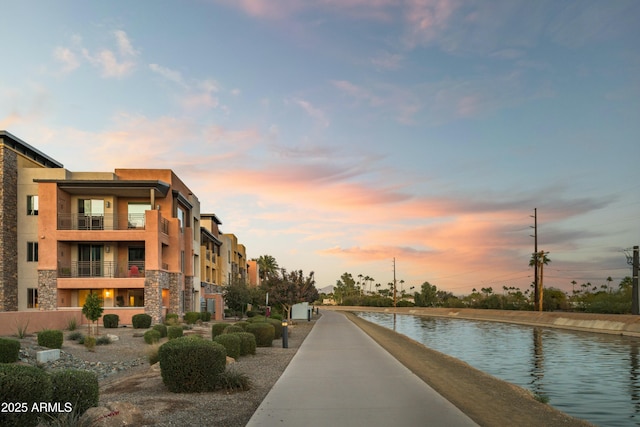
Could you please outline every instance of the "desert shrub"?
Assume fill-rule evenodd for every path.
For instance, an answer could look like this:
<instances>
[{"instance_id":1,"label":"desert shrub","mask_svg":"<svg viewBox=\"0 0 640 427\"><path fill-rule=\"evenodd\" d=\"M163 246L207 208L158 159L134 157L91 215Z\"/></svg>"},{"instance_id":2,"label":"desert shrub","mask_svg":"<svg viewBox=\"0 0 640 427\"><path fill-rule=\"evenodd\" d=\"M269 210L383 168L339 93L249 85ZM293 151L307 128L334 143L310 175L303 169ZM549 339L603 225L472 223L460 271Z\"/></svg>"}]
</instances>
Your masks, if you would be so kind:
<instances>
[{"instance_id":1,"label":"desert shrub","mask_svg":"<svg viewBox=\"0 0 640 427\"><path fill-rule=\"evenodd\" d=\"M54 349L60 349L62 346L64 337L63 336L63 332L59 330L54 330L49 329L38 332L37 337L38 345L49 348Z\"/></svg>"},{"instance_id":2,"label":"desert shrub","mask_svg":"<svg viewBox=\"0 0 640 427\"><path fill-rule=\"evenodd\" d=\"M251 333L255 336L256 342L257 347L271 347L275 334L275 327L269 323L261 322L256 322L258 323L253 323L247 326L247 332Z\"/></svg>"},{"instance_id":3,"label":"desert shrub","mask_svg":"<svg viewBox=\"0 0 640 427\"><path fill-rule=\"evenodd\" d=\"M71 332L67 337L68 340L73 341L77 341L81 344L83 344L84 340L84 335L79 331L73 331L75 332Z\"/></svg>"},{"instance_id":4,"label":"desert shrub","mask_svg":"<svg viewBox=\"0 0 640 427\"><path fill-rule=\"evenodd\" d=\"M241 338L236 334L224 334L214 337L213 341L223 345L225 347L227 356L237 359L240 357L241 343Z\"/></svg>"},{"instance_id":5,"label":"desert shrub","mask_svg":"<svg viewBox=\"0 0 640 427\"><path fill-rule=\"evenodd\" d=\"M283 329L282 322L281 320L278 320L274 318L268 318L266 322L272 325L273 325L275 329L275 333L274 338L279 340L282 336Z\"/></svg>"},{"instance_id":6,"label":"desert shrub","mask_svg":"<svg viewBox=\"0 0 640 427\"><path fill-rule=\"evenodd\" d=\"M4 338L0 338L0 363L13 363L19 361L19 351L21 346L19 341L14 339Z\"/></svg>"},{"instance_id":7,"label":"desert shrub","mask_svg":"<svg viewBox=\"0 0 640 427\"><path fill-rule=\"evenodd\" d=\"M216 323L212 324L211 328L212 332L212 338L223 333L224 333L225 328L229 326L229 324L227 323L219 322L221 323Z\"/></svg>"},{"instance_id":8,"label":"desert shrub","mask_svg":"<svg viewBox=\"0 0 640 427\"><path fill-rule=\"evenodd\" d=\"M215 390L220 375L224 372L226 365L226 350L223 345L207 340L182 337L169 341L161 346L159 350L159 358L162 378L164 383L170 391L175 393L186 392L203 392Z\"/></svg>"},{"instance_id":9,"label":"desert shrub","mask_svg":"<svg viewBox=\"0 0 640 427\"><path fill-rule=\"evenodd\" d=\"M156 343L160 340L161 336L160 332L154 329L153 329L146 331L144 334L144 340L146 344L152 344Z\"/></svg>"},{"instance_id":10,"label":"desert shrub","mask_svg":"<svg viewBox=\"0 0 640 427\"><path fill-rule=\"evenodd\" d=\"M198 312L189 312L185 313L184 318L185 323L190 324L195 324L199 319L200 321L200 313Z\"/></svg>"},{"instance_id":11,"label":"desert shrub","mask_svg":"<svg viewBox=\"0 0 640 427\"><path fill-rule=\"evenodd\" d=\"M206 312L206 311L204 312L200 312L200 319L204 322L209 322L211 319L212 314L210 312Z\"/></svg>"},{"instance_id":12,"label":"desert shrub","mask_svg":"<svg viewBox=\"0 0 640 427\"><path fill-rule=\"evenodd\" d=\"M83 343L86 348L90 351L94 351L96 344L96 338L92 336L87 336L86 338L85 336Z\"/></svg>"},{"instance_id":13,"label":"desert shrub","mask_svg":"<svg viewBox=\"0 0 640 427\"><path fill-rule=\"evenodd\" d=\"M223 334L228 334L242 332L246 331L242 328L242 327L234 325L229 325L224 329Z\"/></svg>"},{"instance_id":14,"label":"desert shrub","mask_svg":"<svg viewBox=\"0 0 640 427\"><path fill-rule=\"evenodd\" d=\"M18 402L25 403L29 409L25 412L5 412L0 415L0 423L3 427L12 426L20 427L25 426L34 426L38 425L40 414L36 411L31 411L32 406L41 402L50 402L52 399L52 394L51 379L45 370L32 366L26 366L15 364L0 364L0 402Z\"/></svg>"},{"instance_id":15,"label":"desert shrub","mask_svg":"<svg viewBox=\"0 0 640 427\"><path fill-rule=\"evenodd\" d=\"M250 389L251 385L250 379L247 375L232 368L226 369L223 373L219 375L217 387L226 391L232 392L233 391L246 391Z\"/></svg>"},{"instance_id":16,"label":"desert shrub","mask_svg":"<svg viewBox=\"0 0 640 427\"><path fill-rule=\"evenodd\" d=\"M178 314L174 313L167 313L164 323L168 326L172 325L176 325L180 323L179 317Z\"/></svg>"},{"instance_id":17,"label":"desert shrub","mask_svg":"<svg viewBox=\"0 0 640 427\"><path fill-rule=\"evenodd\" d=\"M155 343L148 346L145 350L146 355L149 363L149 365L153 365L159 361L159 349L161 345L159 343Z\"/></svg>"},{"instance_id":18,"label":"desert shrub","mask_svg":"<svg viewBox=\"0 0 640 427\"><path fill-rule=\"evenodd\" d=\"M77 320L75 317L71 317L67 319L67 329L70 331L75 331L77 328Z\"/></svg>"},{"instance_id":19,"label":"desert shrub","mask_svg":"<svg viewBox=\"0 0 640 427\"><path fill-rule=\"evenodd\" d=\"M245 313L248 318L252 318L252 317L256 316L256 312L250 310Z\"/></svg>"},{"instance_id":20,"label":"desert shrub","mask_svg":"<svg viewBox=\"0 0 640 427\"><path fill-rule=\"evenodd\" d=\"M283 317L282 314L276 313L272 313L274 314L271 314L270 318L273 319L277 320L282 321Z\"/></svg>"},{"instance_id":21,"label":"desert shrub","mask_svg":"<svg viewBox=\"0 0 640 427\"><path fill-rule=\"evenodd\" d=\"M147 329L151 327L151 323L152 319L150 315L142 313L131 316L133 317L132 318L132 322L133 328L140 329Z\"/></svg>"},{"instance_id":22,"label":"desert shrub","mask_svg":"<svg viewBox=\"0 0 640 427\"><path fill-rule=\"evenodd\" d=\"M266 321L266 317L261 315L256 315L252 317L247 319L247 322L252 323L260 322L264 322Z\"/></svg>"},{"instance_id":23,"label":"desert shrub","mask_svg":"<svg viewBox=\"0 0 640 427\"><path fill-rule=\"evenodd\" d=\"M181 337L184 335L182 326L169 326L167 330L167 336L169 340L173 340L173 339Z\"/></svg>"},{"instance_id":24,"label":"desert shrub","mask_svg":"<svg viewBox=\"0 0 640 427\"><path fill-rule=\"evenodd\" d=\"M107 314L103 315L103 324L105 328L118 328L119 322L119 316L116 314Z\"/></svg>"},{"instance_id":25,"label":"desert shrub","mask_svg":"<svg viewBox=\"0 0 640 427\"><path fill-rule=\"evenodd\" d=\"M107 345L111 344L111 340L108 336L104 335L103 335L96 338L96 345Z\"/></svg>"},{"instance_id":26,"label":"desert shrub","mask_svg":"<svg viewBox=\"0 0 640 427\"><path fill-rule=\"evenodd\" d=\"M162 338L167 337L168 331L167 326L163 324L157 324L153 326L153 329L158 331L160 333L161 337Z\"/></svg>"},{"instance_id":27,"label":"desert shrub","mask_svg":"<svg viewBox=\"0 0 640 427\"><path fill-rule=\"evenodd\" d=\"M96 374L83 370L68 369L64 370L52 371L50 375L51 381L53 401L64 403L68 402L72 403L74 410L83 413L88 409L98 405L99 395L99 384Z\"/></svg>"},{"instance_id":28,"label":"desert shrub","mask_svg":"<svg viewBox=\"0 0 640 427\"><path fill-rule=\"evenodd\" d=\"M255 336L251 333L247 332L241 332L233 334L240 337L241 341L240 348L240 356L243 356L256 354L256 340Z\"/></svg>"},{"instance_id":29,"label":"desert shrub","mask_svg":"<svg viewBox=\"0 0 640 427\"><path fill-rule=\"evenodd\" d=\"M234 326L238 326L240 327L245 331L247 326L249 323L250 322L242 321L238 321L233 324Z\"/></svg>"}]
</instances>

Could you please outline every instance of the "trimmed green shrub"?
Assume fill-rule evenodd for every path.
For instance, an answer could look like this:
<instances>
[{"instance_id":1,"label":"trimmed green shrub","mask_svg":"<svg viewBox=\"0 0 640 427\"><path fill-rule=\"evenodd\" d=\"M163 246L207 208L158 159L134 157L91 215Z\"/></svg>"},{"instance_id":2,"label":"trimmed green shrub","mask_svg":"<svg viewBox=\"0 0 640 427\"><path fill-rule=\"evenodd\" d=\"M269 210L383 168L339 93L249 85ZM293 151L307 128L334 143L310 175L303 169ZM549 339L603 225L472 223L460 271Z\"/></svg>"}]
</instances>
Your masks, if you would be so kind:
<instances>
[{"instance_id":1,"label":"trimmed green shrub","mask_svg":"<svg viewBox=\"0 0 640 427\"><path fill-rule=\"evenodd\" d=\"M218 343L223 345L226 349L227 353L226 352L227 356L237 359L240 357L241 345L241 338L236 334L224 334L216 336L213 340Z\"/></svg>"},{"instance_id":2,"label":"trimmed green shrub","mask_svg":"<svg viewBox=\"0 0 640 427\"><path fill-rule=\"evenodd\" d=\"M185 313L184 318L185 323L190 324L195 324L199 319L200 321L200 313L198 312L189 312Z\"/></svg>"},{"instance_id":3,"label":"trimmed green shrub","mask_svg":"<svg viewBox=\"0 0 640 427\"><path fill-rule=\"evenodd\" d=\"M248 318L252 318L252 317L256 316L256 312L250 310L245 313Z\"/></svg>"},{"instance_id":4,"label":"trimmed green shrub","mask_svg":"<svg viewBox=\"0 0 640 427\"><path fill-rule=\"evenodd\" d=\"M180 322L178 314L174 313L167 313L166 317L165 318L164 324L168 326L172 325L176 325L180 323Z\"/></svg>"},{"instance_id":5,"label":"trimmed green shrub","mask_svg":"<svg viewBox=\"0 0 640 427\"><path fill-rule=\"evenodd\" d=\"M270 315L270 318L273 319L277 320L282 321L283 317L281 314L277 313L274 313Z\"/></svg>"},{"instance_id":6,"label":"trimmed green shrub","mask_svg":"<svg viewBox=\"0 0 640 427\"><path fill-rule=\"evenodd\" d=\"M255 336L256 342L257 347L271 347L275 334L275 327L269 323L263 322L250 323L247 327L247 332L251 333Z\"/></svg>"},{"instance_id":7,"label":"trimmed green shrub","mask_svg":"<svg viewBox=\"0 0 640 427\"><path fill-rule=\"evenodd\" d=\"M144 313L140 313L132 316L132 322L133 328L140 329L147 329L151 327L151 323L152 319L150 315Z\"/></svg>"},{"instance_id":8,"label":"trimmed green shrub","mask_svg":"<svg viewBox=\"0 0 640 427\"><path fill-rule=\"evenodd\" d=\"M103 315L103 324L105 328L118 328L119 322L119 316L116 314L107 314Z\"/></svg>"},{"instance_id":9,"label":"trimmed green shrub","mask_svg":"<svg viewBox=\"0 0 640 427\"><path fill-rule=\"evenodd\" d=\"M242 332L246 331L242 328L242 327L234 325L229 325L224 329L223 334L228 334Z\"/></svg>"},{"instance_id":10,"label":"trimmed green shrub","mask_svg":"<svg viewBox=\"0 0 640 427\"><path fill-rule=\"evenodd\" d=\"M206 312L206 311L204 312L200 312L200 319L204 322L209 322L211 319L212 314L210 312Z\"/></svg>"},{"instance_id":11,"label":"trimmed green shrub","mask_svg":"<svg viewBox=\"0 0 640 427\"><path fill-rule=\"evenodd\" d=\"M160 332L154 329L153 329L146 331L144 334L144 340L146 344L151 344L156 343L160 340L161 336Z\"/></svg>"},{"instance_id":12,"label":"trimmed green shrub","mask_svg":"<svg viewBox=\"0 0 640 427\"><path fill-rule=\"evenodd\" d=\"M183 328L180 326L169 326L167 332L167 336L169 340L171 340L182 337L183 335Z\"/></svg>"},{"instance_id":13,"label":"trimmed green shrub","mask_svg":"<svg viewBox=\"0 0 640 427\"><path fill-rule=\"evenodd\" d=\"M275 333L274 338L279 340L282 336L283 329L282 322L281 320L278 320L274 318L267 318L267 323L273 325L275 329Z\"/></svg>"},{"instance_id":14,"label":"trimmed green shrub","mask_svg":"<svg viewBox=\"0 0 640 427\"><path fill-rule=\"evenodd\" d=\"M211 327L212 333L212 338L213 338L218 335L220 335L224 333L225 328L229 326L229 323L219 322L221 323L213 323Z\"/></svg>"},{"instance_id":15,"label":"trimmed green shrub","mask_svg":"<svg viewBox=\"0 0 640 427\"><path fill-rule=\"evenodd\" d=\"M62 330L54 330L49 329L38 332L37 337L38 345L41 346L53 349L60 349L62 346L64 337Z\"/></svg>"},{"instance_id":16,"label":"trimmed green shrub","mask_svg":"<svg viewBox=\"0 0 640 427\"><path fill-rule=\"evenodd\" d=\"M38 425L40 414L36 411L31 411L33 404L40 404L40 402L50 402L52 399L52 392L51 379L47 372L42 369L32 366L26 366L15 364L0 364L0 402L15 402L26 403L28 410L21 412L2 413L0 419L3 427L12 426L20 427L25 426L34 426Z\"/></svg>"},{"instance_id":17,"label":"trimmed green shrub","mask_svg":"<svg viewBox=\"0 0 640 427\"><path fill-rule=\"evenodd\" d=\"M167 326L163 324L157 324L153 326L153 329L158 331L160 334L161 338L167 337L168 331Z\"/></svg>"},{"instance_id":18,"label":"trimmed green shrub","mask_svg":"<svg viewBox=\"0 0 640 427\"><path fill-rule=\"evenodd\" d=\"M201 392L214 391L218 382L218 377L225 371L226 363L226 350L223 345L207 340L184 337L169 341L161 346L159 350L159 358L162 378L164 383L170 391L176 393L187 392Z\"/></svg>"},{"instance_id":19,"label":"trimmed green shrub","mask_svg":"<svg viewBox=\"0 0 640 427\"><path fill-rule=\"evenodd\" d=\"M4 338L0 338L0 363L13 363L19 361L19 351L21 346L19 341L14 339Z\"/></svg>"},{"instance_id":20,"label":"trimmed green shrub","mask_svg":"<svg viewBox=\"0 0 640 427\"><path fill-rule=\"evenodd\" d=\"M67 402L72 403L73 409L80 414L84 413L88 409L98 405L99 395L99 384L96 374L88 371L71 369L52 371L50 375L52 388L52 396L54 402L59 402L63 405Z\"/></svg>"},{"instance_id":21,"label":"trimmed green shrub","mask_svg":"<svg viewBox=\"0 0 640 427\"><path fill-rule=\"evenodd\" d=\"M245 330L246 332L246 328L249 323L250 322L242 321L238 321L233 324L234 326L238 326L242 328L244 332Z\"/></svg>"},{"instance_id":22,"label":"trimmed green shrub","mask_svg":"<svg viewBox=\"0 0 640 427\"><path fill-rule=\"evenodd\" d=\"M247 322L252 323L260 322L264 322L266 321L266 317L262 315L257 315L253 317L247 319Z\"/></svg>"},{"instance_id":23,"label":"trimmed green shrub","mask_svg":"<svg viewBox=\"0 0 640 427\"><path fill-rule=\"evenodd\" d=\"M241 332L233 334L240 337L241 341L240 352L240 356L252 355L256 354L256 340L255 336L251 333L247 332Z\"/></svg>"}]
</instances>

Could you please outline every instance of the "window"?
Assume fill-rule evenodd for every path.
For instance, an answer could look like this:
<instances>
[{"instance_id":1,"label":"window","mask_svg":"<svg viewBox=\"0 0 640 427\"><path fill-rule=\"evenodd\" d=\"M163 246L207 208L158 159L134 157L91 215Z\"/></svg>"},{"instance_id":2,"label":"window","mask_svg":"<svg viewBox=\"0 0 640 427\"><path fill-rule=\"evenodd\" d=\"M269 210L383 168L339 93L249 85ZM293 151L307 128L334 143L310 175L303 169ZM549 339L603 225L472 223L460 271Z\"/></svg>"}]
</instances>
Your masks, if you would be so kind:
<instances>
[{"instance_id":1,"label":"window","mask_svg":"<svg viewBox=\"0 0 640 427\"><path fill-rule=\"evenodd\" d=\"M28 288L27 308L38 308L38 292L37 288Z\"/></svg>"},{"instance_id":2,"label":"window","mask_svg":"<svg viewBox=\"0 0 640 427\"><path fill-rule=\"evenodd\" d=\"M181 251L180 266L180 271L184 273L185 269L185 252L183 251Z\"/></svg>"},{"instance_id":3,"label":"window","mask_svg":"<svg viewBox=\"0 0 640 427\"><path fill-rule=\"evenodd\" d=\"M184 233L184 228L186 225L185 221L186 217L185 212L181 207L178 207L177 211L177 215L179 222L179 227L180 233Z\"/></svg>"},{"instance_id":4,"label":"window","mask_svg":"<svg viewBox=\"0 0 640 427\"><path fill-rule=\"evenodd\" d=\"M144 228L145 224L145 211L151 210L151 204L144 202L128 202L128 228Z\"/></svg>"},{"instance_id":5,"label":"window","mask_svg":"<svg viewBox=\"0 0 640 427\"><path fill-rule=\"evenodd\" d=\"M36 195L27 195L27 215L31 216L38 215L38 196Z\"/></svg>"},{"instance_id":6,"label":"window","mask_svg":"<svg viewBox=\"0 0 640 427\"><path fill-rule=\"evenodd\" d=\"M37 262L38 260L38 242L27 242L27 262Z\"/></svg>"}]
</instances>

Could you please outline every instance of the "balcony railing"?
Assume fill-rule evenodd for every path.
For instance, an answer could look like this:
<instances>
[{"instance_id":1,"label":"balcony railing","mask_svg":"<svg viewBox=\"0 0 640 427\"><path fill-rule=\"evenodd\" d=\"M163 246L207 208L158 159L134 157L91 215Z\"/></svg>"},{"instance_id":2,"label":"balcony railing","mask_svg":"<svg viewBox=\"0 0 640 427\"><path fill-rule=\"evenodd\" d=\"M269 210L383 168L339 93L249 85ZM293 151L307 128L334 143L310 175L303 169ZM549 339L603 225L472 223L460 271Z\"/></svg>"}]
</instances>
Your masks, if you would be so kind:
<instances>
[{"instance_id":1,"label":"balcony railing","mask_svg":"<svg viewBox=\"0 0 640 427\"><path fill-rule=\"evenodd\" d=\"M145 261L131 261L127 263L119 263L111 261L72 261L69 266L60 266L58 270L58 277L65 278L84 278L91 277L112 278L145 277Z\"/></svg>"},{"instance_id":2,"label":"balcony railing","mask_svg":"<svg viewBox=\"0 0 640 427\"><path fill-rule=\"evenodd\" d=\"M169 234L169 222L167 219L163 218L161 218L161 232L167 235Z\"/></svg>"},{"instance_id":3,"label":"balcony railing","mask_svg":"<svg viewBox=\"0 0 640 427\"><path fill-rule=\"evenodd\" d=\"M141 230L145 229L145 213L135 214L131 214L115 215L111 214L97 215L89 215L74 213L59 213L57 226L58 230L132 230L136 229Z\"/></svg>"}]
</instances>

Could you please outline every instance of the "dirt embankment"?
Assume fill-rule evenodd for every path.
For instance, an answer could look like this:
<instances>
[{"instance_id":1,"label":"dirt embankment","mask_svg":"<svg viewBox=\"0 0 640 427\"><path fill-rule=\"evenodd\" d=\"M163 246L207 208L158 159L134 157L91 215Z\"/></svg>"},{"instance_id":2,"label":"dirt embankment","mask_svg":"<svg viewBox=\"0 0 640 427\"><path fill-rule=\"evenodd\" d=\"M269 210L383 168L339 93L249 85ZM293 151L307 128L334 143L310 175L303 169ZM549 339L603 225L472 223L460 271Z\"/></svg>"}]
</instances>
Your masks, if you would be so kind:
<instances>
[{"instance_id":1,"label":"dirt embankment","mask_svg":"<svg viewBox=\"0 0 640 427\"><path fill-rule=\"evenodd\" d=\"M444 397L455 405L481 426L501 427L510 425L524 427L544 426L548 427L591 426L588 422L573 418L545 404L538 402L528 391L484 373L459 360L428 348L410 338L364 320L351 313L345 313L350 319L404 365Z\"/></svg>"}]
</instances>

